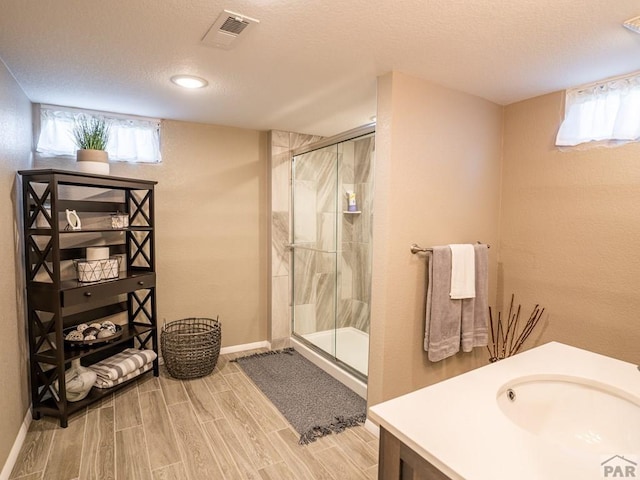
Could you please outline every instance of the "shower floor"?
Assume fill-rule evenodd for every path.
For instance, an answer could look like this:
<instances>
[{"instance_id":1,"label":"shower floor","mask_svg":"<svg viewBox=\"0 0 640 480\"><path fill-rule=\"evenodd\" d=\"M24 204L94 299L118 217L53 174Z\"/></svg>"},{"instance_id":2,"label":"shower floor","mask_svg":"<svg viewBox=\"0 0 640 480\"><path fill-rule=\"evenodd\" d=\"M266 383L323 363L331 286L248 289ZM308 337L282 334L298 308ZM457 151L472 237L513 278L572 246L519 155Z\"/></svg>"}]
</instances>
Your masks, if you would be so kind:
<instances>
[{"instance_id":1,"label":"shower floor","mask_svg":"<svg viewBox=\"0 0 640 480\"><path fill-rule=\"evenodd\" d=\"M304 338L326 352L355 369L366 376L368 373L368 362L369 336L367 333L352 327L346 327L335 330L327 330L303 335Z\"/></svg>"}]
</instances>

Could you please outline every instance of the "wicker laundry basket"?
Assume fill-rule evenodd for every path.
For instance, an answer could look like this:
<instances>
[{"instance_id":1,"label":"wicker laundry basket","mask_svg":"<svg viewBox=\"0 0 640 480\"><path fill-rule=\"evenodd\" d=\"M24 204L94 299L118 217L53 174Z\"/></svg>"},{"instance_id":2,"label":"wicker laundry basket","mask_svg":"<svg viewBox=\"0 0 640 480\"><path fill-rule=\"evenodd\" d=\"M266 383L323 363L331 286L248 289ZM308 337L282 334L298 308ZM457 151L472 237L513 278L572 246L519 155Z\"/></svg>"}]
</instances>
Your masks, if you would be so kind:
<instances>
[{"instance_id":1,"label":"wicker laundry basket","mask_svg":"<svg viewBox=\"0 0 640 480\"><path fill-rule=\"evenodd\" d=\"M218 319L200 318L188 318L170 322L164 325L161 334L161 347L164 363L170 375L179 379L186 379L206 376L213 372L219 356L221 341L221 325Z\"/></svg>"}]
</instances>

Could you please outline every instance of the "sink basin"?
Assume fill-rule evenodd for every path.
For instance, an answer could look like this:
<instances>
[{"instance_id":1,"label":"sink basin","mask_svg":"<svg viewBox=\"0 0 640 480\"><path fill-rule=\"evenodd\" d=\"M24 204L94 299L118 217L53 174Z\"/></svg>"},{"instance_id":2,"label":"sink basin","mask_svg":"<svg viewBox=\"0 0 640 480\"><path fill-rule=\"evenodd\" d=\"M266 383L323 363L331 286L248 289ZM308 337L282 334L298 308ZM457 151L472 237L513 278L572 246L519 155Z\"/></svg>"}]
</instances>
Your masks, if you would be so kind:
<instances>
[{"instance_id":1,"label":"sink basin","mask_svg":"<svg viewBox=\"0 0 640 480\"><path fill-rule=\"evenodd\" d=\"M608 385L582 378L557 375L535 375L515 379L502 386L497 393L497 401L502 413L516 425L559 446L591 453L610 454L637 454L640 450L640 399Z\"/></svg>"}]
</instances>

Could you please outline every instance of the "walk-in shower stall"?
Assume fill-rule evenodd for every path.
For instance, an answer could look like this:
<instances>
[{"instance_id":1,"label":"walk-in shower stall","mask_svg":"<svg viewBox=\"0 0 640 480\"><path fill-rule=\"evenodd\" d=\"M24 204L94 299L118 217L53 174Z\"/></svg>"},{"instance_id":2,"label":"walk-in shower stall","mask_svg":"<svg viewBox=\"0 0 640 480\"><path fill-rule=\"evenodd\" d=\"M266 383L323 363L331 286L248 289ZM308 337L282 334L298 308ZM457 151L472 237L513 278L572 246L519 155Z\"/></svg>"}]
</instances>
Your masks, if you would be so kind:
<instances>
[{"instance_id":1,"label":"walk-in shower stall","mask_svg":"<svg viewBox=\"0 0 640 480\"><path fill-rule=\"evenodd\" d=\"M358 378L366 381L368 370L369 333L370 317L372 212L374 144L374 126L366 126L294 151L292 161L292 282L292 330L294 338Z\"/></svg>"}]
</instances>

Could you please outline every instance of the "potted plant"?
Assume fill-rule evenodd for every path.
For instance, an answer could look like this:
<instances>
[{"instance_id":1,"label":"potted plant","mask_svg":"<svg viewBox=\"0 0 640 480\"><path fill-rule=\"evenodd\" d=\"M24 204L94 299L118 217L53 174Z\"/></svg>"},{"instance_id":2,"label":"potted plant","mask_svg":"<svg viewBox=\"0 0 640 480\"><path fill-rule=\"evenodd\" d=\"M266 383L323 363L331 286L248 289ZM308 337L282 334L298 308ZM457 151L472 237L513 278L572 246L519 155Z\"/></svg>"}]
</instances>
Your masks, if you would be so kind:
<instances>
[{"instance_id":1,"label":"potted plant","mask_svg":"<svg viewBox=\"0 0 640 480\"><path fill-rule=\"evenodd\" d=\"M93 117L89 118L82 116L76 120L73 130L73 135L77 148L77 164L80 171L90 173L109 174L108 154L106 148L109 138L109 127L104 119Z\"/></svg>"}]
</instances>

